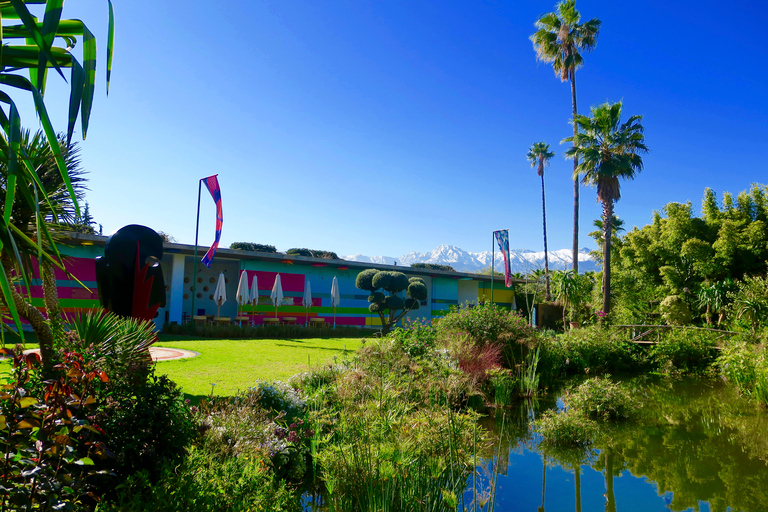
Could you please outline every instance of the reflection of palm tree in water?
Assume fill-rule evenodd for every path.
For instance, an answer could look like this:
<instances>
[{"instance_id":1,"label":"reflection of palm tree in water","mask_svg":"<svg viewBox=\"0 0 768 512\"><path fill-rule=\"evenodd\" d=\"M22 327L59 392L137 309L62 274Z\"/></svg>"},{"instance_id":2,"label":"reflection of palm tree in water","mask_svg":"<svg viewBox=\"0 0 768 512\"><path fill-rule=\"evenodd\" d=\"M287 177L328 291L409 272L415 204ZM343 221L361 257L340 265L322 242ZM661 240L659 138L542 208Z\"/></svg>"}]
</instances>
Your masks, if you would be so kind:
<instances>
[{"instance_id":1,"label":"reflection of palm tree in water","mask_svg":"<svg viewBox=\"0 0 768 512\"><path fill-rule=\"evenodd\" d=\"M579 464L574 466L575 476L575 488L576 508L576 512L581 512L581 484L580 480L581 476L580 472L580 468Z\"/></svg>"},{"instance_id":2,"label":"reflection of palm tree in water","mask_svg":"<svg viewBox=\"0 0 768 512\"><path fill-rule=\"evenodd\" d=\"M547 465L546 461L546 457L542 458L543 465L543 469L542 490L542 502L541 506L537 509L537 512L545 512L544 505L545 498L546 478L546 469Z\"/></svg>"},{"instance_id":3,"label":"reflection of palm tree in water","mask_svg":"<svg viewBox=\"0 0 768 512\"><path fill-rule=\"evenodd\" d=\"M607 500L605 508L606 512L616 512L616 507L614 491L613 456L612 450L608 447L605 451L605 475L606 493L605 495Z\"/></svg>"}]
</instances>

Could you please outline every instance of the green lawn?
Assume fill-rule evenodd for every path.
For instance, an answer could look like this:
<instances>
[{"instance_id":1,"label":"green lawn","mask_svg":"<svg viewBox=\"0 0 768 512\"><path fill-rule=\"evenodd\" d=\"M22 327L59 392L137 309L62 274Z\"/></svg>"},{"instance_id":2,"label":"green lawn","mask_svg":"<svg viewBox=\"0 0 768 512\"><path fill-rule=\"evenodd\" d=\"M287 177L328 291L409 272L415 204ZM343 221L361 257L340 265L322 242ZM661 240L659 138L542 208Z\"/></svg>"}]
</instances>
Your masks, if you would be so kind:
<instances>
[{"instance_id":1,"label":"green lawn","mask_svg":"<svg viewBox=\"0 0 768 512\"><path fill-rule=\"evenodd\" d=\"M157 374L166 374L181 387L185 394L195 397L208 396L212 390L215 395L230 395L249 388L258 380L286 380L293 375L332 361L335 357L341 359L351 356L362 344L362 340L353 338L303 339L220 340L195 338L186 336L161 334L157 346L190 350L200 353L196 358L157 362Z\"/></svg>"}]
</instances>

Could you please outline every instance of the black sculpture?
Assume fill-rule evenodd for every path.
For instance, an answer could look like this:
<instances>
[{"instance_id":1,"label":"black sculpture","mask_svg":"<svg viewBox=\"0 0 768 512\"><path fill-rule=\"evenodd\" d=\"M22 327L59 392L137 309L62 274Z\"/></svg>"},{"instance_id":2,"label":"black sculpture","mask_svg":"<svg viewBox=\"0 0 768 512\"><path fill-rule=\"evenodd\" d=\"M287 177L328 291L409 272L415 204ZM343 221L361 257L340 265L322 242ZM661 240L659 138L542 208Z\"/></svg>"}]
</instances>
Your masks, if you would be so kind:
<instances>
[{"instance_id":1,"label":"black sculpture","mask_svg":"<svg viewBox=\"0 0 768 512\"><path fill-rule=\"evenodd\" d=\"M158 308L166 305L165 285L160 264L163 254L163 240L153 229L139 225L129 225L122 228L108 238L104 251L104 256L96 258L96 275L100 302L105 309L122 316L151 320L156 316Z\"/></svg>"}]
</instances>

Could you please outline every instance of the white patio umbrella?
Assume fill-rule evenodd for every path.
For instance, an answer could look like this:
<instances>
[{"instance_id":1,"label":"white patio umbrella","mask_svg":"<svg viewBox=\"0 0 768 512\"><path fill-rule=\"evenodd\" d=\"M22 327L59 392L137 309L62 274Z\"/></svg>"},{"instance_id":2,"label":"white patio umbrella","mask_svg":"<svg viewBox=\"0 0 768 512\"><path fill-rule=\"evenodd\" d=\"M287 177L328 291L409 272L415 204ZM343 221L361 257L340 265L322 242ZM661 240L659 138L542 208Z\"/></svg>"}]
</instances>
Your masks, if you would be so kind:
<instances>
[{"instance_id":1,"label":"white patio umbrella","mask_svg":"<svg viewBox=\"0 0 768 512\"><path fill-rule=\"evenodd\" d=\"M249 294L250 296L250 301L252 306L257 306L259 298L258 291L257 277L258 276L254 275Z\"/></svg>"},{"instance_id":2,"label":"white patio umbrella","mask_svg":"<svg viewBox=\"0 0 768 512\"><path fill-rule=\"evenodd\" d=\"M280 274L277 274L270 296L272 302L275 308L275 316L277 319L277 310L278 306L282 303L284 297L281 285L281 281Z\"/></svg>"},{"instance_id":3,"label":"white patio umbrella","mask_svg":"<svg viewBox=\"0 0 768 512\"><path fill-rule=\"evenodd\" d=\"M247 304L250 300L250 296L248 286L248 278L247 271L243 270L240 275L240 277L236 294L236 298L238 305L238 317L240 317L240 306ZM242 323L240 320L240 326Z\"/></svg>"},{"instance_id":4,"label":"white patio umbrella","mask_svg":"<svg viewBox=\"0 0 768 512\"><path fill-rule=\"evenodd\" d=\"M331 304L334 310L334 318L333 327L335 330L336 324L336 308L340 302L340 295L339 290L338 281L335 275L332 282L331 293Z\"/></svg>"},{"instance_id":5,"label":"white patio umbrella","mask_svg":"<svg viewBox=\"0 0 768 512\"><path fill-rule=\"evenodd\" d=\"M221 272L218 280L216 288L214 292L214 300L217 304L218 307L216 316L219 317L221 305L227 301L226 288L226 280L223 272Z\"/></svg>"},{"instance_id":6,"label":"white patio umbrella","mask_svg":"<svg viewBox=\"0 0 768 512\"><path fill-rule=\"evenodd\" d=\"M305 283L305 289L302 304L306 309L305 328L308 324L308 315L309 309L312 305L312 298L311 285L308 279Z\"/></svg>"}]
</instances>

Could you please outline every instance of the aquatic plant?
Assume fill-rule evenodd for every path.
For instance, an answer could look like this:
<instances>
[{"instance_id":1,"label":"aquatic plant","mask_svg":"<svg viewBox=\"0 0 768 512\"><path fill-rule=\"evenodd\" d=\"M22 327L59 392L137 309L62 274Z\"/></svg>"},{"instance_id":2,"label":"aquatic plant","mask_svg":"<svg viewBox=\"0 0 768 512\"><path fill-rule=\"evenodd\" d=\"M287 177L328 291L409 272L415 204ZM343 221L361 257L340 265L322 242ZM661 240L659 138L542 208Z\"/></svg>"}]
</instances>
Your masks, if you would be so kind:
<instances>
[{"instance_id":1,"label":"aquatic plant","mask_svg":"<svg viewBox=\"0 0 768 512\"><path fill-rule=\"evenodd\" d=\"M609 421L614 420L622 420L630 418L638 406L627 387L621 384L610 380L610 376L588 379L562 398L567 408L576 410L593 419Z\"/></svg>"}]
</instances>

